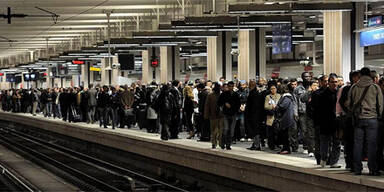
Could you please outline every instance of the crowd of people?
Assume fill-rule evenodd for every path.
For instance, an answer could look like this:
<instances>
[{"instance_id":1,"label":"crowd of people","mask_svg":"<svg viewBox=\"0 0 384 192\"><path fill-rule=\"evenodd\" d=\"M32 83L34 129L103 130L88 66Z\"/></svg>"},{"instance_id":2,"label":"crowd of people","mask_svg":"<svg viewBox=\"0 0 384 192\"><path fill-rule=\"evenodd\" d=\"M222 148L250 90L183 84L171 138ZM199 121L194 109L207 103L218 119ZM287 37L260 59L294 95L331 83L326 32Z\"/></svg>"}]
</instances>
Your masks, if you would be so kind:
<instances>
[{"instance_id":1,"label":"crowd of people","mask_svg":"<svg viewBox=\"0 0 384 192\"><path fill-rule=\"evenodd\" d=\"M346 167L359 176L362 171L362 160L368 160L369 175L379 175L384 168L383 149L383 106L384 78L368 68L363 68L358 71L352 71L349 76L350 82L345 83L343 77L333 74L314 77L308 72L303 72L300 78L284 79L270 79L258 78L247 81L243 80L227 81L223 78L216 82L199 79L182 83L177 80L159 85L154 82L148 85L143 85L139 82L128 86L109 86L89 85L89 88L77 87L73 88L21 89L2 90L1 95L1 109L5 111L36 114L40 113L49 118L60 118L64 121L75 122L98 123L100 127L122 128L136 126L150 133L160 133L162 140L177 139L181 131L188 131L188 139L196 137L201 141L211 142L213 149L218 147L231 151L231 145L236 142L253 141L248 150L262 150L267 147L281 154L297 153L301 142L306 154L311 157L315 157L317 164L322 167L341 168L338 162L343 145Z\"/></svg>"}]
</instances>

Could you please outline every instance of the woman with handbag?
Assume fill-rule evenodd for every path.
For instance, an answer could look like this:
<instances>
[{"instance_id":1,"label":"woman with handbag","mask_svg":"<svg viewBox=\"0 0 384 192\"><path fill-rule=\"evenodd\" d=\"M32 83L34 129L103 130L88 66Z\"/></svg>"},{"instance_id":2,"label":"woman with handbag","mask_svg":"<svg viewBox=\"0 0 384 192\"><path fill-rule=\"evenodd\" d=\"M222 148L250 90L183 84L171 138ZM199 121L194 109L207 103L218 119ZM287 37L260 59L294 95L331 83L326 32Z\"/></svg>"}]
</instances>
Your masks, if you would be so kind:
<instances>
[{"instance_id":1,"label":"woman with handbag","mask_svg":"<svg viewBox=\"0 0 384 192\"><path fill-rule=\"evenodd\" d=\"M266 96L265 100L264 107L266 111L267 115L266 123L267 127L268 143L268 147L272 150L276 149L275 148L275 144L276 140L275 138L276 136L275 131L272 125L273 125L274 119L275 109L281 97L281 95L277 93L277 89L276 85L270 85L270 87L269 89L271 93L270 94Z\"/></svg>"}]
</instances>

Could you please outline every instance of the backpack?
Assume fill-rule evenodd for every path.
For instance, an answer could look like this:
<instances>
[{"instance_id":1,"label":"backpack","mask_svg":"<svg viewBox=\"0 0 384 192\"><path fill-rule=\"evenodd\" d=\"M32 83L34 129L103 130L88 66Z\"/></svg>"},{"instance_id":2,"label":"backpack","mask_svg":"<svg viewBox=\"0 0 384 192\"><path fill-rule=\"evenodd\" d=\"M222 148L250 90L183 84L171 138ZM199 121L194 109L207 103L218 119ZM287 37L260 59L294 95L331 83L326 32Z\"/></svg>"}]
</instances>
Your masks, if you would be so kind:
<instances>
[{"instance_id":1,"label":"backpack","mask_svg":"<svg viewBox=\"0 0 384 192\"><path fill-rule=\"evenodd\" d=\"M370 85L366 87L365 88L360 98L357 103L353 104L353 102L351 102L352 108L351 113L352 111L352 120L353 125L356 125L359 115L362 113L362 102L364 99L368 91L368 89L372 86Z\"/></svg>"}]
</instances>

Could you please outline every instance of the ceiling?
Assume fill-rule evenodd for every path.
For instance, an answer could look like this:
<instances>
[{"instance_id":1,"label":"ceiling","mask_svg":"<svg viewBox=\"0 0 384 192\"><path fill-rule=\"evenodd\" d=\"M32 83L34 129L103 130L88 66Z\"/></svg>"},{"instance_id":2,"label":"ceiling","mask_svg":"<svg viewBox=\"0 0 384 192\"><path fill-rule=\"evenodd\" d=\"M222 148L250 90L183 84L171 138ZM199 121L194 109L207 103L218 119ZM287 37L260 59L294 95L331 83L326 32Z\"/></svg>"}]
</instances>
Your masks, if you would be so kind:
<instances>
[{"instance_id":1,"label":"ceiling","mask_svg":"<svg viewBox=\"0 0 384 192\"><path fill-rule=\"evenodd\" d=\"M86 36L85 39L94 43L97 41L105 40L105 34L101 29L107 28L107 17L105 13L106 10L113 10L111 17L111 21L113 29L112 35L116 37L122 37L137 29L137 19L139 16L139 31L145 31L152 30L152 22L159 18L160 23L170 23L171 20L177 20L182 18L182 2L184 1L185 5L185 16L194 15L198 12L203 13L209 13L213 11L212 0L4 0L0 0L0 14L7 14L7 7L10 7L12 14L24 14L29 16L22 18L12 18L11 24L7 24L7 19L0 18L0 58L6 58L27 52L47 48L47 42L49 47L55 46L56 50L63 50L68 47L70 43L77 44L84 41L80 36ZM299 29L308 22L317 23L322 23L322 14L297 16L293 17L294 26ZM215 0L216 7L225 7L225 3L261 3L266 2L273 3L277 1L265 0ZM280 3L299 2L308 2L312 3L321 2L352 2L350 1L327 1L292 0L288 1L278 1ZM381 11L384 7L383 3L379 1L368 1L376 3L374 11ZM50 13L59 15L56 22ZM364 0L358 2L369 2Z\"/></svg>"}]
</instances>

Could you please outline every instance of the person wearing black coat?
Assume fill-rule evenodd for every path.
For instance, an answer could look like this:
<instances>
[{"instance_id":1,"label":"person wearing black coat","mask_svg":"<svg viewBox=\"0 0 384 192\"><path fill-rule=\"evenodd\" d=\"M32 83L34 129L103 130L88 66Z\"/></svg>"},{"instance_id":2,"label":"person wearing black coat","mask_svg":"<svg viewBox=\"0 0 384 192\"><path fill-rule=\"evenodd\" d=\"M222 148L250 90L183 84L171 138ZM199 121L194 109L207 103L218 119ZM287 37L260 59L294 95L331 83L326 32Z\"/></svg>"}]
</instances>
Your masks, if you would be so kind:
<instances>
[{"instance_id":1,"label":"person wearing black coat","mask_svg":"<svg viewBox=\"0 0 384 192\"><path fill-rule=\"evenodd\" d=\"M173 99L174 99L176 105L173 110L172 119L172 124L170 127L170 139L177 139L179 131L181 119L182 100L182 94L180 90L179 91L180 83L178 80L174 80L172 83L172 87L169 92L173 95Z\"/></svg>"},{"instance_id":2,"label":"person wearing black coat","mask_svg":"<svg viewBox=\"0 0 384 192\"><path fill-rule=\"evenodd\" d=\"M211 137L210 122L210 120L204 119L205 107L206 100L209 93L209 90L204 87L206 86L202 83L198 85L199 94L198 92L198 112L199 110L198 119L198 123L200 134L200 141L210 141Z\"/></svg>"},{"instance_id":3,"label":"person wearing black coat","mask_svg":"<svg viewBox=\"0 0 384 192\"><path fill-rule=\"evenodd\" d=\"M245 119L247 126L247 134L249 138L253 138L253 142L251 147L247 149L252 150L261 150L260 142L261 127L263 119L262 118L262 110L264 107L264 100L262 96L258 90L257 91L256 82L252 80L249 83L249 87L250 91L246 102L245 111ZM263 102L260 101L263 100Z\"/></svg>"},{"instance_id":4,"label":"person wearing black coat","mask_svg":"<svg viewBox=\"0 0 384 192\"><path fill-rule=\"evenodd\" d=\"M159 115L161 127L161 139L164 140L168 140L170 137L170 126L173 124L172 119L173 114L175 109L176 109L177 104L173 94L171 93L170 93L168 85L163 85L161 88L160 94L154 103L153 106L158 115Z\"/></svg>"},{"instance_id":5,"label":"person wearing black coat","mask_svg":"<svg viewBox=\"0 0 384 192\"><path fill-rule=\"evenodd\" d=\"M318 166L319 165L320 165L321 158L320 151L320 130L321 114L319 110L321 104L320 104L319 100L320 96L325 89L327 88L328 84L328 77L327 75L323 75L319 80L319 82L320 88L312 93L310 105L313 110L312 119L313 119L314 127L315 135L314 133L315 143L315 158Z\"/></svg>"},{"instance_id":6,"label":"person wearing black coat","mask_svg":"<svg viewBox=\"0 0 384 192\"><path fill-rule=\"evenodd\" d=\"M234 135L234 130L236 122L236 115L240 108L240 98L239 94L233 91L234 86L234 82L230 81L229 83L228 81L228 88L229 90L222 93L219 98L218 103L219 107L221 107L224 115L224 119L223 140L223 144L226 146L219 146L223 149L226 148L227 150L231 150L232 139Z\"/></svg>"},{"instance_id":7,"label":"person wearing black coat","mask_svg":"<svg viewBox=\"0 0 384 192\"><path fill-rule=\"evenodd\" d=\"M109 94L109 90L108 86L103 86L103 88L101 92L98 95L97 103L100 116L99 124L100 128L103 124L104 126L104 128L108 128L107 126L109 121L108 117L110 117L113 121L113 114L111 106L112 102L111 101L111 94ZM114 124L112 121L112 129L114 129Z\"/></svg>"},{"instance_id":8,"label":"person wearing black coat","mask_svg":"<svg viewBox=\"0 0 384 192\"><path fill-rule=\"evenodd\" d=\"M337 85L338 81L336 76L330 76L328 81L329 87L323 91L319 98L319 103L320 103L318 112L321 114L320 129L320 151L321 159L320 166L324 167L328 159L328 152L329 153L329 161L331 168L340 168L341 166L337 164L340 154L340 141L336 137L336 113L337 91ZM329 152L329 147L331 145L331 152Z\"/></svg>"}]
</instances>

